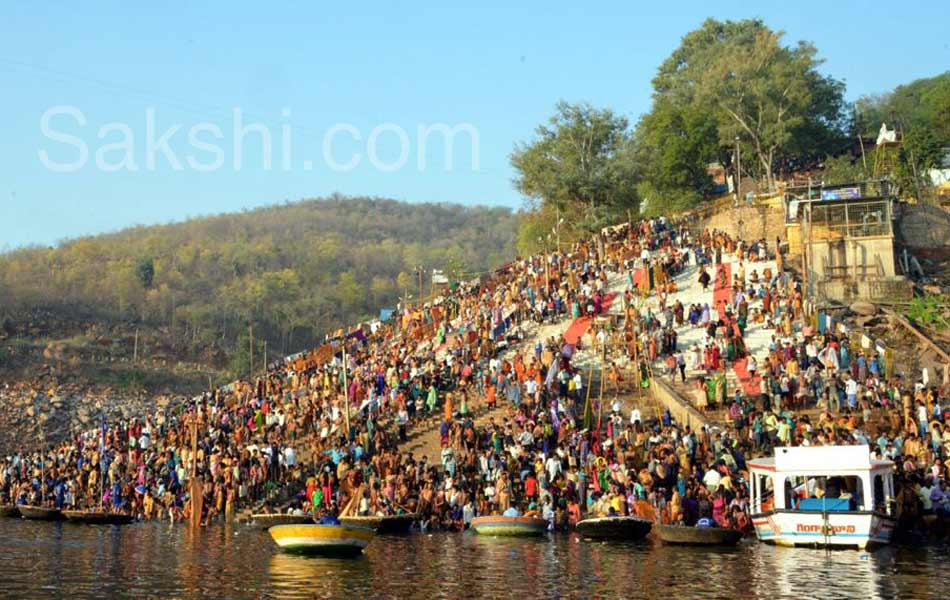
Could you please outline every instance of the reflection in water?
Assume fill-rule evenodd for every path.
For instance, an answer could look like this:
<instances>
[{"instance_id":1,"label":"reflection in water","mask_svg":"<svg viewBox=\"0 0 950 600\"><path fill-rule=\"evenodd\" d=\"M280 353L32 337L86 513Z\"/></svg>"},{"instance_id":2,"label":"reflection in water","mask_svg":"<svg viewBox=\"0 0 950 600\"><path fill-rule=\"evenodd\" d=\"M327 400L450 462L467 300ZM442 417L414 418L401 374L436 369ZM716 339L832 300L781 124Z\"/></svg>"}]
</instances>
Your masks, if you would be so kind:
<instances>
[{"instance_id":1,"label":"reflection in water","mask_svg":"<svg viewBox=\"0 0 950 600\"><path fill-rule=\"evenodd\" d=\"M886 548L873 553L777 548L753 543L717 550L664 546L647 542L631 544L589 543L567 534L524 539L442 534L377 538L359 559L332 559L280 553L266 533L244 525L211 527L194 534L183 527L169 528L168 524L139 524L122 528L42 523L7 519L0 521L0 596L24 597L57 596L74 598L135 597L187 598L200 596L241 598L488 597L645 597L670 599L679 597L764 598L923 598L937 596L945 584L942 570L950 555L950 546Z\"/></svg>"},{"instance_id":2,"label":"reflection in water","mask_svg":"<svg viewBox=\"0 0 950 600\"><path fill-rule=\"evenodd\" d=\"M884 549L872 555L865 552L843 551L831 551L823 549L808 549L772 547L756 556L758 564L772 569L770 578L781 596L835 597L864 598L871 599L896 597L892 589L885 589L876 564L885 553L893 549ZM802 577L802 561L810 565L811 577Z\"/></svg>"},{"instance_id":3,"label":"reflection in water","mask_svg":"<svg viewBox=\"0 0 950 600\"><path fill-rule=\"evenodd\" d=\"M361 557L341 559L302 556L278 552L271 557L266 573L267 581L259 580L259 590L278 598L311 598L316 595L341 598L353 597L357 594L370 592L372 588L368 585L372 571L366 556Z\"/></svg>"}]
</instances>

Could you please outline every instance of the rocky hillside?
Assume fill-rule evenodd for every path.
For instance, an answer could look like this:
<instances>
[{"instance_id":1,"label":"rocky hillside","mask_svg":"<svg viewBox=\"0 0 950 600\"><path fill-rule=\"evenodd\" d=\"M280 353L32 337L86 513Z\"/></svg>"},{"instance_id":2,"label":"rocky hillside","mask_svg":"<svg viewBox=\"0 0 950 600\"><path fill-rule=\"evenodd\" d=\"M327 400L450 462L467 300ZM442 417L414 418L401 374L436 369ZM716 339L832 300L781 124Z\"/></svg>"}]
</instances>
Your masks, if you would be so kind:
<instances>
[{"instance_id":1,"label":"rocky hillside","mask_svg":"<svg viewBox=\"0 0 950 600\"><path fill-rule=\"evenodd\" d=\"M264 367L266 360L317 345L328 331L377 316L381 308L394 307L401 297L431 293L430 270L439 268L450 278L469 277L496 267L513 257L518 218L510 209L434 204L408 204L391 200L335 196L158 226L136 227L115 233L67 241L54 248L24 248L0 255L0 451L17 443L21 435L43 435L54 440L94 418L96 401L115 413L137 414L147 404L188 396Z\"/></svg>"}]
</instances>

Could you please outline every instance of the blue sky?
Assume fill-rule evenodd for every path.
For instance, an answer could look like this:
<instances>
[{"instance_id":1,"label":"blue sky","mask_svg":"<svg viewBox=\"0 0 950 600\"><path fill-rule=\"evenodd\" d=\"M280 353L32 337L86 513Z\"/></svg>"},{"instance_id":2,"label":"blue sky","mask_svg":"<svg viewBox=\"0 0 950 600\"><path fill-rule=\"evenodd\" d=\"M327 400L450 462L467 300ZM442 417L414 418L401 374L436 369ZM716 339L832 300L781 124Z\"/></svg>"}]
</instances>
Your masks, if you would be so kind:
<instances>
[{"instance_id":1,"label":"blue sky","mask_svg":"<svg viewBox=\"0 0 950 600\"><path fill-rule=\"evenodd\" d=\"M50 244L65 238L334 193L386 196L409 201L445 201L518 207L522 201L512 187L508 156L515 142L531 138L534 127L549 116L558 98L610 107L634 120L650 107L650 80L659 64L704 18L763 18L770 27L787 31L787 41L812 40L826 61L823 70L847 82L849 99L943 71L950 67L950 43L945 29L949 11L936 2L758 2L680 2L663 3L485 2L464 4L415 2L317 3L174 2L140 3L5 2L0 10L0 249L35 243ZM473 169L471 135L456 135L453 169L446 169L438 136L428 138L425 169L418 168L419 124L465 125L477 132L478 169ZM208 172L192 169L185 159L192 152L203 165L215 158L190 147L187 131L204 123L222 130L223 167ZM98 139L101 126L124 122L131 133L131 156L138 170L101 171L95 164L95 153L107 144L130 139L115 128ZM233 108L240 108L245 123L261 122L272 135L273 169L265 171L260 134L244 136L241 169L233 168ZM56 106L71 106L73 114L50 114L50 129L77 137L88 150L87 161L71 172L53 172L43 163L78 163L78 147L46 137L40 128L42 115ZM148 168L147 113L153 110L156 139L176 125L167 147L184 168L175 170L165 154L156 151L154 168ZM332 170L323 157L324 139L339 124L350 126L331 137L331 157L340 164L358 156L360 163L346 171ZM282 168L281 127L291 129L289 170ZM372 166L370 156L385 165L398 165L404 146L409 155L404 167L387 172ZM113 165L127 155L115 148L103 156Z\"/></svg>"}]
</instances>

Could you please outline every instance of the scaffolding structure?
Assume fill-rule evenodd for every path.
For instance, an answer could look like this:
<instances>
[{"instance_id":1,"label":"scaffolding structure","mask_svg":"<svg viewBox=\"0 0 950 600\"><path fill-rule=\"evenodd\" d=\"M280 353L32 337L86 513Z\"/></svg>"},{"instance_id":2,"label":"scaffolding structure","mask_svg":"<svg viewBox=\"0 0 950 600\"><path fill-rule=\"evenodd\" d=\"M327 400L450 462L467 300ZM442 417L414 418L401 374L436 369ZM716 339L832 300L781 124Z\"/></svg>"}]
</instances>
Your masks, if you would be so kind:
<instances>
[{"instance_id":1,"label":"scaffolding structure","mask_svg":"<svg viewBox=\"0 0 950 600\"><path fill-rule=\"evenodd\" d=\"M884 122L882 124L876 142L872 172L872 177L876 179L890 176L896 163L900 145L902 142L902 136L895 130L889 130Z\"/></svg>"}]
</instances>

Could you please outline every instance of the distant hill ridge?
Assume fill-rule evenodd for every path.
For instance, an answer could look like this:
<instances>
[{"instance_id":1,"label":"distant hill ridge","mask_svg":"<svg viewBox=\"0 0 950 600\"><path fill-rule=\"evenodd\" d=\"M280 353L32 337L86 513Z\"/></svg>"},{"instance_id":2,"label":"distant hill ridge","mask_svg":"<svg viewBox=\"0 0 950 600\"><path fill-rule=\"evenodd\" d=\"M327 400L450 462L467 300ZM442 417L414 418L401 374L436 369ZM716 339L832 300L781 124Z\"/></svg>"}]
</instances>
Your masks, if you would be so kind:
<instances>
[{"instance_id":1,"label":"distant hill ridge","mask_svg":"<svg viewBox=\"0 0 950 600\"><path fill-rule=\"evenodd\" d=\"M54 248L29 247L0 254L0 370L14 365L11 356L29 357L22 345L60 343L67 337L97 340L97 347L109 347L110 331L120 331L121 355L134 353L129 346L130 332L141 330L140 359L151 349L187 362L204 363L235 375L247 370L252 335L256 364L263 359L264 339L271 357L316 345L326 331L375 316L381 307L392 307L405 293L418 297L420 276L428 293L430 270L437 267L453 277L487 271L513 258L519 217L508 208L463 206L445 203L414 204L387 199L335 195L231 213L195 218L171 224L130 227L122 231L64 241Z\"/></svg>"}]
</instances>

